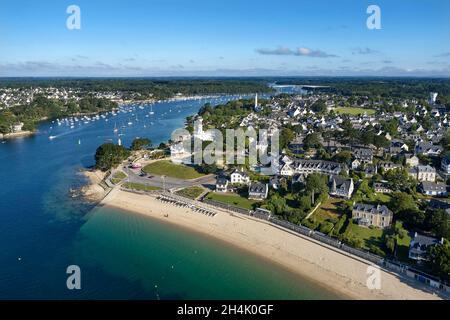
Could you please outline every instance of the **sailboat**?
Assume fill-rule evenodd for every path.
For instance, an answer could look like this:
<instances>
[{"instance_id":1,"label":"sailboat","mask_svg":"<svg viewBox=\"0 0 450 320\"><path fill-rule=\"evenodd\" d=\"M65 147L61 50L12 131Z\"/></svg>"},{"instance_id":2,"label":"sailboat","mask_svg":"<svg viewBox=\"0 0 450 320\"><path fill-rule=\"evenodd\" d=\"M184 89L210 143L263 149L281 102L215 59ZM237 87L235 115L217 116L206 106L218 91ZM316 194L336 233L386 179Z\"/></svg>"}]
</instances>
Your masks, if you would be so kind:
<instances>
[{"instance_id":1,"label":"sailboat","mask_svg":"<svg viewBox=\"0 0 450 320\"><path fill-rule=\"evenodd\" d=\"M117 129L116 123L115 123L113 132L116 133L118 132L118 127Z\"/></svg>"},{"instance_id":2,"label":"sailboat","mask_svg":"<svg viewBox=\"0 0 450 320\"><path fill-rule=\"evenodd\" d=\"M151 107L150 105L151 109L149 113L151 115L155 114L154 113L154 111L152 109L152 104Z\"/></svg>"}]
</instances>

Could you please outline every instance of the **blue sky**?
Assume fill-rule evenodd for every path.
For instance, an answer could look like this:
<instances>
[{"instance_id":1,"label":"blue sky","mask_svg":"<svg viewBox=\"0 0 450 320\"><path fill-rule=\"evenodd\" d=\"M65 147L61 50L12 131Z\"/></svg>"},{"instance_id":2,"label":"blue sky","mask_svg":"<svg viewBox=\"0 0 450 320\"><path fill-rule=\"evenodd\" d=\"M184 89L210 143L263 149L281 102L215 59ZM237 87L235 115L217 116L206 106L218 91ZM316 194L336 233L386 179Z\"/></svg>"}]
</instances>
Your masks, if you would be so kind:
<instances>
[{"instance_id":1,"label":"blue sky","mask_svg":"<svg viewBox=\"0 0 450 320\"><path fill-rule=\"evenodd\" d=\"M118 1L91 0L1 0L0 5L0 76L207 76L310 75L433 76L450 76L450 0L372 0L309 1L297 0L260 1L252 0L137 0ZM377 4L381 10L381 30L369 30L366 26L367 6ZM73 4L81 8L81 30L70 30L66 28L67 7Z\"/></svg>"}]
</instances>

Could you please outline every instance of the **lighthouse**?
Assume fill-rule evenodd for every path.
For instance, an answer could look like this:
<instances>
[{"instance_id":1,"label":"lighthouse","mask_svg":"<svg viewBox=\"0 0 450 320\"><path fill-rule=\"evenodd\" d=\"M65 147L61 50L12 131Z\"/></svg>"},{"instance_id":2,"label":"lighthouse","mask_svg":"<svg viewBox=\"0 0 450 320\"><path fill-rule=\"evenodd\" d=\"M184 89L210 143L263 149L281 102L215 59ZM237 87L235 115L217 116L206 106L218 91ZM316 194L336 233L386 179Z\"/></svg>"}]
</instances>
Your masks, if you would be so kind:
<instances>
[{"instance_id":1,"label":"lighthouse","mask_svg":"<svg viewBox=\"0 0 450 320\"><path fill-rule=\"evenodd\" d=\"M258 105L258 95L256 92L255 99L254 110L255 112L259 112L261 109Z\"/></svg>"}]
</instances>

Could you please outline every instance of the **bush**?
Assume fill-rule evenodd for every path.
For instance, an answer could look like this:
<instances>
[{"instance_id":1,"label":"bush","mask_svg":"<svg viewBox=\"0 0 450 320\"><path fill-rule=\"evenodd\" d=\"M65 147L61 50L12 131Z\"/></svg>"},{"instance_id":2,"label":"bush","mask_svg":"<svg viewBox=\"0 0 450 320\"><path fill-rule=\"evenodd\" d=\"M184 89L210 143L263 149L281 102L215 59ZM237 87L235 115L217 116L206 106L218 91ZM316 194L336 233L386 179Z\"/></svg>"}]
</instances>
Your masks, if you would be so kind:
<instances>
[{"instance_id":1,"label":"bush","mask_svg":"<svg viewBox=\"0 0 450 320\"><path fill-rule=\"evenodd\" d=\"M329 234L333 229L334 226L333 223L326 221L322 223L321 222L319 229L319 231L325 234Z\"/></svg>"},{"instance_id":2,"label":"bush","mask_svg":"<svg viewBox=\"0 0 450 320\"><path fill-rule=\"evenodd\" d=\"M371 244L369 247L369 251L377 255L381 256L385 256L385 252L378 247L378 246Z\"/></svg>"},{"instance_id":3,"label":"bush","mask_svg":"<svg viewBox=\"0 0 450 320\"><path fill-rule=\"evenodd\" d=\"M303 219L302 224L303 225L310 229L315 230L316 230L318 226L318 222L314 220L307 219Z\"/></svg>"},{"instance_id":4,"label":"bush","mask_svg":"<svg viewBox=\"0 0 450 320\"><path fill-rule=\"evenodd\" d=\"M347 220L347 216L345 214L341 216L339 220L334 227L333 231L333 235L336 236L338 236L344 230L342 230Z\"/></svg>"}]
</instances>

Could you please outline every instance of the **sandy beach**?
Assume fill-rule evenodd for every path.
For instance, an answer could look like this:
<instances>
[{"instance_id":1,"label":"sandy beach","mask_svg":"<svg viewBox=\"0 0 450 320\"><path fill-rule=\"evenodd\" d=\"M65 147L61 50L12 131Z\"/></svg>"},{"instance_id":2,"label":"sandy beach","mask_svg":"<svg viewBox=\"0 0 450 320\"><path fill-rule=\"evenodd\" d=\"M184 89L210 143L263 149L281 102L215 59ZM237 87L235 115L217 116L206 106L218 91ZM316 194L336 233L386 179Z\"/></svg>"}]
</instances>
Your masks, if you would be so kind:
<instances>
[{"instance_id":1,"label":"sandy beach","mask_svg":"<svg viewBox=\"0 0 450 320\"><path fill-rule=\"evenodd\" d=\"M82 170L82 175L88 179L89 183L82 187L80 191L87 200L95 202L100 201L104 198L106 194L106 190L100 186L100 182L105 178L105 173L99 170Z\"/></svg>"},{"instance_id":2,"label":"sandy beach","mask_svg":"<svg viewBox=\"0 0 450 320\"><path fill-rule=\"evenodd\" d=\"M357 258L352 258L315 241L282 230L267 223L244 216L221 211L213 217L209 217L186 208L182 208L161 202L154 197L147 195L141 195L114 189L100 204L141 214L199 232L222 240L270 260L329 289L340 293L344 298L357 299L399 299L440 299L437 295L423 290L410 280L381 270L381 289L369 290L366 285L367 277L367 268L370 264Z\"/></svg>"},{"instance_id":3,"label":"sandy beach","mask_svg":"<svg viewBox=\"0 0 450 320\"><path fill-rule=\"evenodd\" d=\"M30 136L34 134L34 132L30 131L22 131L18 132L5 134L0 134L0 139L10 139L22 137Z\"/></svg>"}]
</instances>

